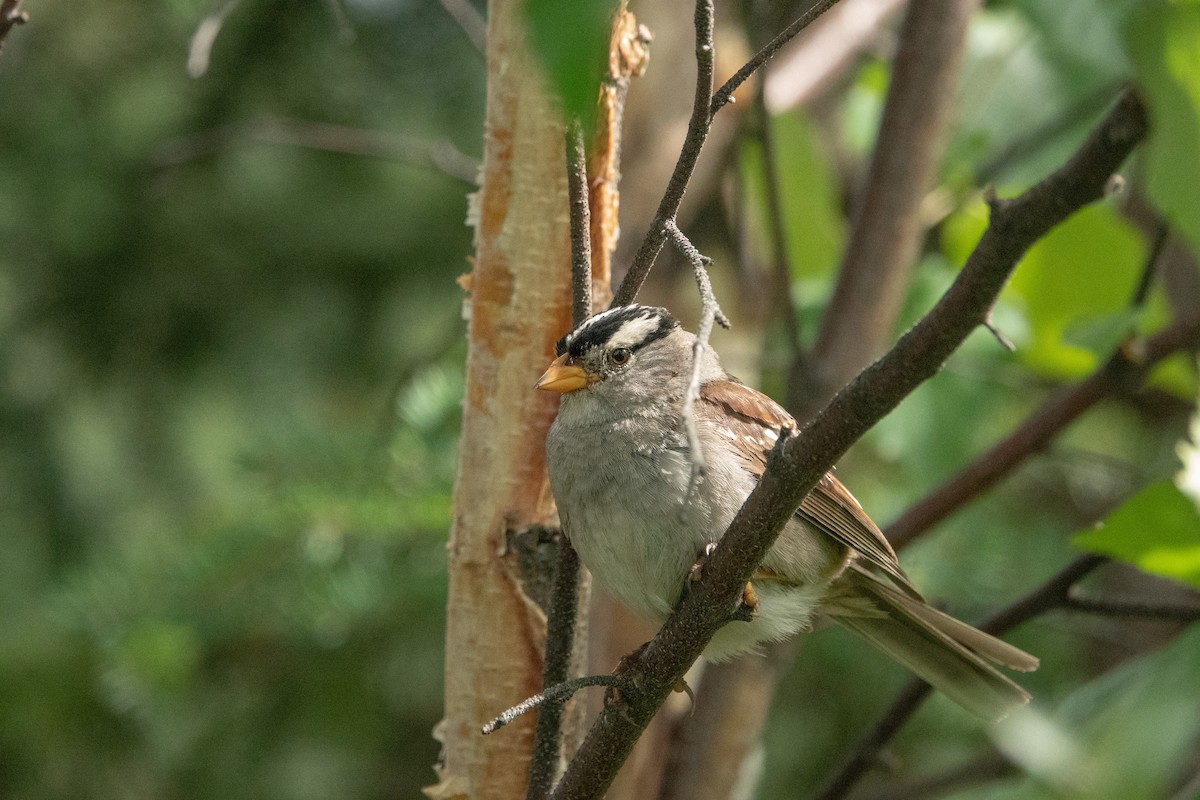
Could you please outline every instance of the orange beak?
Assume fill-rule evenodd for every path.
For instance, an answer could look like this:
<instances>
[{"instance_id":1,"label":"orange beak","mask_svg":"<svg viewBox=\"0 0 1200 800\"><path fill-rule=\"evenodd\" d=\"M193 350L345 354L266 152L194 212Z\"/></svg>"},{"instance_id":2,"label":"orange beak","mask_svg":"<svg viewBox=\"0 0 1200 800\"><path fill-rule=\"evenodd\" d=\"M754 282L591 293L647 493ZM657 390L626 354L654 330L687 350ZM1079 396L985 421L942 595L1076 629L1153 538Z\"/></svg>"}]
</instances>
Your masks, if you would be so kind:
<instances>
[{"instance_id":1,"label":"orange beak","mask_svg":"<svg viewBox=\"0 0 1200 800\"><path fill-rule=\"evenodd\" d=\"M582 368L573 364L566 364L569 354L564 354L556 359L535 384L536 389L569 393L583 388L591 382L587 372Z\"/></svg>"}]
</instances>

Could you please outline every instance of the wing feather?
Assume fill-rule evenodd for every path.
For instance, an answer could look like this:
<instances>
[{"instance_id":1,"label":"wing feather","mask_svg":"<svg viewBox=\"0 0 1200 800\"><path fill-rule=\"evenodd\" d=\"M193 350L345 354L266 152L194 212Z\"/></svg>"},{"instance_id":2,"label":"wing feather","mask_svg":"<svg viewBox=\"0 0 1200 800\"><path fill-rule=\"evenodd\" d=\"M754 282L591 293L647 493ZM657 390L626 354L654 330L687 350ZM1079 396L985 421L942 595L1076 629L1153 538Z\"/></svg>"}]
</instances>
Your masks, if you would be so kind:
<instances>
[{"instance_id":1,"label":"wing feather","mask_svg":"<svg viewBox=\"0 0 1200 800\"><path fill-rule=\"evenodd\" d=\"M765 470L768 456L783 428L796 428L796 423L789 413L767 396L732 379L710 381L701 385L697 414L717 427L719 434L727 437L744 460L746 468L757 479ZM900 567L896 554L881 531L845 486L831 472L825 474L801 504L796 514L807 523L830 536L859 555L863 561L890 577L901 590L919 600L920 596Z\"/></svg>"}]
</instances>

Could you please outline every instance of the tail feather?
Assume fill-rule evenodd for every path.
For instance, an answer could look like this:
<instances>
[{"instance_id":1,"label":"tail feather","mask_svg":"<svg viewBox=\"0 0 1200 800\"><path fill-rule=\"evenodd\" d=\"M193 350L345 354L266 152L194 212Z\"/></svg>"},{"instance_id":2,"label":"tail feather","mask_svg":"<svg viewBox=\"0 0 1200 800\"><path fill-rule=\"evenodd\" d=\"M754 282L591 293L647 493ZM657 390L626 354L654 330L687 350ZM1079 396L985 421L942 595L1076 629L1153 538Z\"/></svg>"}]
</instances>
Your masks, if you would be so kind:
<instances>
[{"instance_id":1,"label":"tail feather","mask_svg":"<svg viewBox=\"0 0 1200 800\"><path fill-rule=\"evenodd\" d=\"M862 569L851 567L843 576L849 583L847 595L868 598L879 613L862 615L852 605L838 604L826 610L832 618L906 667L972 713L989 720L997 720L1031 699L1027 692L996 669L990 661L1025 672L1037 668L1038 660L1024 651L976 629L890 587L885 581Z\"/></svg>"}]
</instances>

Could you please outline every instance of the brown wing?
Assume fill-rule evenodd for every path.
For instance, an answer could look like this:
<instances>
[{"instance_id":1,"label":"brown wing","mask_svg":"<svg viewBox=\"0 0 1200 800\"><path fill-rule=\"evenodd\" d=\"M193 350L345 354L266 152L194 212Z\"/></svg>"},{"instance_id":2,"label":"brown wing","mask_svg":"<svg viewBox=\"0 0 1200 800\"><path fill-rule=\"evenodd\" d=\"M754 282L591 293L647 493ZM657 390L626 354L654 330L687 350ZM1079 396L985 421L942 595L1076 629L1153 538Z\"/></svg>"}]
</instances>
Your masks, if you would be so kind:
<instances>
[{"instance_id":1,"label":"brown wing","mask_svg":"<svg viewBox=\"0 0 1200 800\"><path fill-rule=\"evenodd\" d=\"M701 386L697 414L716 424L718 435L727 436L746 463L746 467L757 479L765 469L768 454L775 444L782 428L796 428L795 421L783 408L765 395L734 380L709 381ZM920 597L900 567L895 553L883 534L844 485L831 473L826 473L802 502L797 513L802 519L860 555L865 562L889 575L901 589L915 597Z\"/></svg>"}]
</instances>

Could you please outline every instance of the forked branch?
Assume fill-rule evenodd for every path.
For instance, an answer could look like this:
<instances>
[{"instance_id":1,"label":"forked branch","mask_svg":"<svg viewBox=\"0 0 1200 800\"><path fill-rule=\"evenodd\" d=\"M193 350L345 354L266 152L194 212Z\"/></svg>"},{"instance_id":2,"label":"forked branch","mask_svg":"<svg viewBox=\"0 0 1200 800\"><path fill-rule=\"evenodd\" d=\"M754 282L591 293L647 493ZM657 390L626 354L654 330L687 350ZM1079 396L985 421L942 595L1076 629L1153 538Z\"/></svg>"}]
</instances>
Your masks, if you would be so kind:
<instances>
[{"instance_id":1,"label":"forked branch","mask_svg":"<svg viewBox=\"0 0 1200 800\"><path fill-rule=\"evenodd\" d=\"M697 76L692 112L680 154L654 218L612 302L613 307L632 303L670 233L668 223L674 223L686 189L692 175L716 113L731 101L733 92L787 42L815 20L838 0L822 0L765 46L714 94L714 9L712 0L697 0L695 14Z\"/></svg>"}]
</instances>

